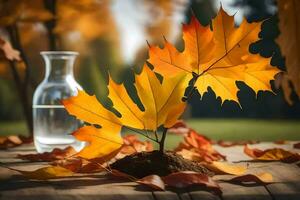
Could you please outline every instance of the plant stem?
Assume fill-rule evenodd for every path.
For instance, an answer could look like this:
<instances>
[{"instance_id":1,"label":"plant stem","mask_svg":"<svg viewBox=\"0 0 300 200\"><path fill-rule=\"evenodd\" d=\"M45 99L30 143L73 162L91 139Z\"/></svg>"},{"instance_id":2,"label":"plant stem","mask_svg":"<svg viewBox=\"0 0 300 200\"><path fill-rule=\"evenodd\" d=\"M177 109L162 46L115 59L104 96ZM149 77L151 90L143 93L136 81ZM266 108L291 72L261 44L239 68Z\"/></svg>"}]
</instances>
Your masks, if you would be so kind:
<instances>
[{"instance_id":1,"label":"plant stem","mask_svg":"<svg viewBox=\"0 0 300 200\"><path fill-rule=\"evenodd\" d=\"M155 136L155 140L158 141L159 141L157 133L157 131L154 131Z\"/></svg>"},{"instance_id":2,"label":"plant stem","mask_svg":"<svg viewBox=\"0 0 300 200\"><path fill-rule=\"evenodd\" d=\"M130 130L137 133L138 134L139 134L145 137L154 142L159 143L158 140L154 139L147 134L144 134L144 133L132 128L125 126L123 127L128 128L126 129Z\"/></svg>"},{"instance_id":3,"label":"plant stem","mask_svg":"<svg viewBox=\"0 0 300 200\"><path fill-rule=\"evenodd\" d=\"M166 128L164 128L162 135L162 137L160 141L159 142L159 151L162 155L164 151L164 147L167 131L169 129Z\"/></svg>"}]
</instances>

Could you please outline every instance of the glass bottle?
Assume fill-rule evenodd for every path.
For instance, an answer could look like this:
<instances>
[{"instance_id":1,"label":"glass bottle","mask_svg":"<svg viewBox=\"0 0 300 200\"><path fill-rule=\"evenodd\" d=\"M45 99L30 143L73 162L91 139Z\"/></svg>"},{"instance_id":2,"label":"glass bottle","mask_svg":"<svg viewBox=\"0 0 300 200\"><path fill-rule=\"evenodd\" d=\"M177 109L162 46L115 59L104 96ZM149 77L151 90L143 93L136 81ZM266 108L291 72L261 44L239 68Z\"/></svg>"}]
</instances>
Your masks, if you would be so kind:
<instances>
[{"instance_id":1,"label":"glass bottle","mask_svg":"<svg viewBox=\"0 0 300 200\"><path fill-rule=\"evenodd\" d=\"M44 80L40 84L34 92L33 101L33 114L34 136L34 143L38 152L48 152L56 148L64 148L68 146L73 146L78 152L84 145L84 143L77 140L70 134L81 126L81 122L74 117L69 115L61 103L61 100L77 94L77 90L82 90L81 86L75 81L73 74L73 68L75 59L78 54L77 52L63 51L45 51L40 53L45 61L45 67L46 67Z\"/></svg>"}]
</instances>

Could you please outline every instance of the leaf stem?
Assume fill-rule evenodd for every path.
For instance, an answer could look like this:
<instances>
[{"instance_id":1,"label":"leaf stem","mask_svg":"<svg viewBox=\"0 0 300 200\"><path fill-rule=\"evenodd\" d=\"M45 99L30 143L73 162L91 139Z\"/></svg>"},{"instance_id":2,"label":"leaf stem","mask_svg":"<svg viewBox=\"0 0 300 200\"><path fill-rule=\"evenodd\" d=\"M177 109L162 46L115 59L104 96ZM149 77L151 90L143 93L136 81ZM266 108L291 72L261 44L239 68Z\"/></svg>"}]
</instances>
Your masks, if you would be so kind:
<instances>
[{"instance_id":1,"label":"leaf stem","mask_svg":"<svg viewBox=\"0 0 300 200\"><path fill-rule=\"evenodd\" d=\"M157 134L157 130L154 131L155 137L157 142L159 142L158 135Z\"/></svg>"},{"instance_id":2,"label":"leaf stem","mask_svg":"<svg viewBox=\"0 0 300 200\"><path fill-rule=\"evenodd\" d=\"M159 143L159 141L155 139L154 139L148 135L143 133L144 132L141 132L135 129L125 126L123 127L128 128L126 129L130 130L143 136L154 142Z\"/></svg>"}]
</instances>

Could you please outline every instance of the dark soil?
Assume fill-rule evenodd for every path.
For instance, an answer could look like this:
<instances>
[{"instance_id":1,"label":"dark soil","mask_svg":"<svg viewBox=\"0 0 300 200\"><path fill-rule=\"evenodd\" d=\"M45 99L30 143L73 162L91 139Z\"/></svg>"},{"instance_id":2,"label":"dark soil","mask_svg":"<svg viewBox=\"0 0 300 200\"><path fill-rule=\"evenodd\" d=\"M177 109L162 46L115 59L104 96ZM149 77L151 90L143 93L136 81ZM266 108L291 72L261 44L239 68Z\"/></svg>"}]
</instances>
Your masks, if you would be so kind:
<instances>
[{"instance_id":1,"label":"dark soil","mask_svg":"<svg viewBox=\"0 0 300 200\"><path fill-rule=\"evenodd\" d=\"M197 163L183 158L182 156L170 151L165 152L161 155L159 151L153 151L151 152L142 152L127 156L113 163L110 168L112 168L138 178L142 178L149 175L155 174L161 176L165 176L171 173L182 171L193 171L203 173L212 177L213 173L203 166Z\"/></svg>"}]
</instances>

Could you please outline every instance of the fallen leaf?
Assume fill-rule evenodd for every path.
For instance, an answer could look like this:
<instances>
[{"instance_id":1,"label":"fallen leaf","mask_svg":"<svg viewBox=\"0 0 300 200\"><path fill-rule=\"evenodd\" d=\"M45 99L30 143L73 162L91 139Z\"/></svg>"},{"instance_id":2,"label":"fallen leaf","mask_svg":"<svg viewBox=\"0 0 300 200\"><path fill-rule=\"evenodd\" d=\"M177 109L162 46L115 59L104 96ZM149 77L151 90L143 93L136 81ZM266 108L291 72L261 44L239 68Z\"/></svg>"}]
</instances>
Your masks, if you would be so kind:
<instances>
[{"instance_id":1,"label":"fallen leaf","mask_svg":"<svg viewBox=\"0 0 300 200\"><path fill-rule=\"evenodd\" d=\"M148 62L154 66L154 71L165 76L169 76L181 74L193 74L196 79L195 85L201 96L208 91L208 86L215 92L216 96L221 98L222 103L226 100L232 100L238 102L237 93L239 89L236 84L237 81L243 81L254 90L257 95L259 90L272 91L270 82L279 71L278 69L270 65L271 58L264 58L257 54L251 54L249 51L249 45L259 39L258 35L261 30L261 22L257 23L249 23L244 19L239 27L235 27L234 16L230 16L221 8L217 16L212 21L212 23L206 26L201 25L194 15L192 17L190 23L183 26L183 38L185 45L183 52L179 52L174 46L167 41L165 43L164 48L149 45L149 57Z\"/></svg>"},{"instance_id":2,"label":"fallen leaf","mask_svg":"<svg viewBox=\"0 0 300 200\"><path fill-rule=\"evenodd\" d=\"M5 149L21 145L23 142L21 138L18 136L12 135L10 136L4 136L0 137L0 149Z\"/></svg>"},{"instance_id":3,"label":"fallen leaf","mask_svg":"<svg viewBox=\"0 0 300 200\"><path fill-rule=\"evenodd\" d=\"M124 144L120 152L120 154L123 154L123 156L127 155L131 155L131 154L140 152L145 151L153 151L153 146L151 142L147 141L140 141L136 135L130 134L132 135L127 135L123 137ZM120 158L119 156L118 158Z\"/></svg>"},{"instance_id":4,"label":"fallen leaf","mask_svg":"<svg viewBox=\"0 0 300 200\"><path fill-rule=\"evenodd\" d=\"M152 189L159 190L165 190L165 185L163 181L160 176L156 175L151 175L147 176L143 178L136 181L137 183L145 185L152 188Z\"/></svg>"},{"instance_id":5,"label":"fallen leaf","mask_svg":"<svg viewBox=\"0 0 300 200\"><path fill-rule=\"evenodd\" d=\"M65 168L58 166L52 166L48 167L44 167L33 171L28 171L16 170L21 173L26 177L30 179L44 180L51 179L59 178L64 177L69 177L73 175L74 173L71 171Z\"/></svg>"},{"instance_id":6,"label":"fallen leaf","mask_svg":"<svg viewBox=\"0 0 300 200\"><path fill-rule=\"evenodd\" d=\"M89 143L89 144L84 147L80 152L75 155L87 159L95 159L97 158L102 160L102 163L106 162L113 158L117 155L121 148L123 144L123 141L119 131L118 133L116 130L120 131L119 130L119 127L103 127L99 129L93 126L84 126L79 129L73 133L73 136L77 139L81 141L85 141Z\"/></svg>"},{"instance_id":7,"label":"fallen leaf","mask_svg":"<svg viewBox=\"0 0 300 200\"><path fill-rule=\"evenodd\" d=\"M294 145L293 143L293 148L300 149L300 143L295 143Z\"/></svg>"},{"instance_id":8,"label":"fallen leaf","mask_svg":"<svg viewBox=\"0 0 300 200\"><path fill-rule=\"evenodd\" d=\"M69 146L64 149L60 149L56 148L54 149L50 152L39 153L33 154L18 154L17 157L23 160L27 160L35 162L40 161L48 162L58 160L64 159L71 156L75 155L77 153L73 147Z\"/></svg>"},{"instance_id":9,"label":"fallen leaf","mask_svg":"<svg viewBox=\"0 0 300 200\"><path fill-rule=\"evenodd\" d=\"M236 177L233 178L229 180L229 182L238 183L250 183L252 182L262 184L266 184L271 183L273 182L273 178L272 174L268 173L261 173L257 174L248 174Z\"/></svg>"},{"instance_id":10,"label":"fallen leaf","mask_svg":"<svg viewBox=\"0 0 300 200\"><path fill-rule=\"evenodd\" d=\"M173 173L164 177L162 177L163 182L169 186L177 188L185 188L192 185L201 185L205 186L209 188L220 189L219 185L210 177L204 174L199 173L191 171L181 171L183 172L179 172Z\"/></svg>"},{"instance_id":11,"label":"fallen leaf","mask_svg":"<svg viewBox=\"0 0 300 200\"><path fill-rule=\"evenodd\" d=\"M185 135L184 140L184 142L181 142L177 148L174 150L176 151L180 150L184 148L185 149L189 149L193 148L198 149L208 150L212 149L211 140L206 137L198 133L194 130L193 129L189 129L189 132Z\"/></svg>"},{"instance_id":12,"label":"fallen leaf","mask_svg":"<svg viewBox=\"0 0 300 200\"><path fill-rule=\"evenodd\" d=\"M70 158L61 160L57 160L51 163L51 165L55 166L59 166L69 170L76 173L77 172L81 173L81 169L83 168L83 163L82 159L78 157L73 157L75 158ZM89 169L90 172L94 172L94 171Z\"/></svg>"},{"instance_id":13,"label":"fallen leaf","mask_svg":"<svg viewBox=\"0 0 300 200\"><path fill-rule=\"evenodd\" d=\"M277 148L269 149L265 150L255 149L257 148L252 149L248 148L247 144L244 148L244 153L256 160L267 161L280 161L290 163L292 163L300 160L300 156L298 153L294 153L283 149Z\"/></svg>"},{"instance_id":14,"label":"fallen leaf","mask_svg":"<svg viewBox=\"0 0 300 200\"><path fill-rule=\"evenodd\" d=\"M206 167L217 174L226 174L237 175L241 175L245 173L248 167L234 164L230 164L225 162L221 162L213 161L213 162L208 164L204 164L205 166Z\"/></svg>"},{"instance_id":15,"label":"fallen leaf","mask_svg":"<svg viewBox=\"0 0 300 200\"><path fill-rule=\"evenodd\" d=\"M70 158L69 158L61 160L57 160L51 163L51 165L55 166L59 166L70 170L77 173L96 173L101 172L107 169L107 167L108 163L103 163L102 157L98 162L96 159L91 160L87 160L80 157L72 157Z\"/></svg>"},{"instance_id":16,"label":"fallen leaf","mask_svg":"<svg viewBox=\"0 0 300 200\"><path fill-rule=\"evenodd\" d=\"M184 138L185 142L191 146L197 149L204 149L208 150L212 148L211 141L206 137L197 133L197 132L191 129L187 136L187 137Z\"/></svg>"},{"instance_id":17,"label":"fallen leaf","mask_svg":"<svg viewBox=\"0 0 300 200\"><path fill-rule=\"evenodd\" d=\"M190 129L187 125L183 120L178 120L172 127L168 129L168 133L173 133L179 135L184 135L189 134L187 133L191 130Z\"/></svg>"},{"instance_id":18,"label":"fallen leaf","mask_svg":"<svg viewBox=\"0 0 300 200\"><path fill-rule=\"evenodd\" d=\"M175 150L176 153L182 156L187 159L200 162L200 161L204 161L210 163L213 161L224 160L227 158L215 150L214 149L212 145L210 140L206 137L201 135L194 130L189 128L189 132L185 135L184 140L184 142L181 142Z\"/></svg>"},{"instance_id":19,"label":"fallen leaf","mask_svg":"<svg viewBox=\"0 0 300 200\"><path fill-rule=\"evenodd\" d=\"M255 140L241 141L226 141L220 140L215 143L219 145L219 146L226 147L230 147L240 145L252 144L256 144L260 142Z\"/></svg>"},{"instance_id":20,"label":"fallen leaf","mask_svg":"<svg viewBox=\"0 0 300 200\"><path fill-rule=\"evenodd\" d=\"M205 160L197 151L193 151L193 149L183 149L185 148L182 149L178 151L176 151L176 154L180 155L184 158L190 160L196 161L199 162Z\"/></svg>"}]
</instances>

